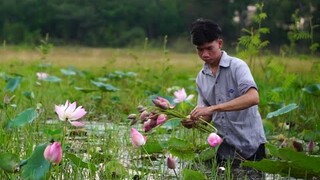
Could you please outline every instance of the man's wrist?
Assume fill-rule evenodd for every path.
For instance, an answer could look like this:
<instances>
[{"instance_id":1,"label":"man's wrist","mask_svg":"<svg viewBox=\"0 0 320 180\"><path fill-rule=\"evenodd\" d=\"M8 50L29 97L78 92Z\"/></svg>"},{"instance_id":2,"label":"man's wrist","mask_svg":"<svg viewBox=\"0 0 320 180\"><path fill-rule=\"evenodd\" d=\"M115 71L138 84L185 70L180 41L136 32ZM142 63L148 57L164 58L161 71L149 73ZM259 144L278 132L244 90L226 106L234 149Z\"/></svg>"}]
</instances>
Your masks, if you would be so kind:
<instances>
[{"instance_id":1,"label":"man's wrist","mask_svg":"<svg viewBox=\"0 0 320 180\"><path fill-rule=\"evenodd\" d=\"M209 106L208 108L211 114L212 114L216 111L215 108L216 108L215 105L211 105L213 106Z\"/></svg>"}]
</instances>

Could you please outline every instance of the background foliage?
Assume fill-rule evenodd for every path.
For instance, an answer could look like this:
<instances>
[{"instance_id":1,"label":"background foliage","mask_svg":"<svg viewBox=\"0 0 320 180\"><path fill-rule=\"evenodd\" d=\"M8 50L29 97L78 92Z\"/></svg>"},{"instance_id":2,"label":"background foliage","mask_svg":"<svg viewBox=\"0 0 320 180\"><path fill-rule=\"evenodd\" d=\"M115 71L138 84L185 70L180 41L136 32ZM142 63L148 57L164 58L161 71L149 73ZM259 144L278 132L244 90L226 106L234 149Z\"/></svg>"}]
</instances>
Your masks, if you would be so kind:
<instances>
[{"instance_id":1,"label":"background foliage","mask_svg":"<svg viewBox=\"0 0 320 180\"><path fill-rule=\"evenodd\" d=\"M252 6L259 2L264 2L264 10L268 15L263 25L269 28L271 32L263 36L271 42L270 43L275 50L279 50L280 45L284 49L294 46L297 43L306 43L310 46L310 38L299 38L295 41L289 37L288 33L294 31L292 25L300 25L298 30L308 32L309 34L314 24L320 24L320 12L319 10L320 2L316 0L303 0L299 1L283 0L282 1L276 0L259 1L249 0L238 1L230 0L227 2L223 0L210 1L206 0L199 1L193 0L188 1L176 0L107 0L79 0L75 1L69 0L52 0L48 1L38 0L13 1L11 0L0 0L0 41L9 44L19 44L23 43L32 44L37 44L41 38L49 34L55 45L74 44L79 44L92 46L115 47L120 47L132 45L143 42L146 37L151 41L162 40L166 34L169 39L168 43L173 46L182 42L187 43L189 26L192 21L200 17L209 18L217 22L223 27L225 40L233 46L242 32L242 28L251 27ZM320 29L314 27L313 37L312 41L318 42L320 38L319 33ZM296 48L302 51L303 48Z\"/></svg>"}]
</instances>

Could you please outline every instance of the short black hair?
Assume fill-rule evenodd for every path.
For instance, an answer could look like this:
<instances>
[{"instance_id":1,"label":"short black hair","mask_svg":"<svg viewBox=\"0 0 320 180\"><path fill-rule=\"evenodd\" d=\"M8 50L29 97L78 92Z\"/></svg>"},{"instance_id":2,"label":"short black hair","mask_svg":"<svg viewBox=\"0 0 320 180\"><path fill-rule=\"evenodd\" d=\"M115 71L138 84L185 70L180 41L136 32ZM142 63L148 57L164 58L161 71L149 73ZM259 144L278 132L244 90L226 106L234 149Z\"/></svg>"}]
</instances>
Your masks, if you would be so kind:
<instances>
[{"instance_id":1,"label":"short black hair","mask_svg":"<svg viewBox=\"0 0 320 180\"><path fill-rule=\"evenodd\" d=\"M196 20L191 24L190 33L191 37L191 41L194 45L199 46L209 42L211 42L218 39L222 37L222 30L220 26L216 23L208 19L205 19L201 18Z\"/></svg>"}]
</instances>

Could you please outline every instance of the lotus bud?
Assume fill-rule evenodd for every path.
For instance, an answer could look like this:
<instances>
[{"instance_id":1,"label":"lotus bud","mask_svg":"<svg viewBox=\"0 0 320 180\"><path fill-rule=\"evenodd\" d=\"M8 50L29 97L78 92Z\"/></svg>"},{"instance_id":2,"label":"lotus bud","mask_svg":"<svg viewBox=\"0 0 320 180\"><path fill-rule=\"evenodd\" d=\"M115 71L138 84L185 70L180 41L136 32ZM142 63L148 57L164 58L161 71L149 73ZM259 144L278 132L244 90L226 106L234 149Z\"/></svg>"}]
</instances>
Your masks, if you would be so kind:
<instances>
[{"instance_id":1,"label":"lotus bud","mask_svg":"<svg viewBox=\"0 0 320 180\"><path fill-rule=\"evenodd\" d=\"M148 111L144 110L140 115L140 118L142 121L143 122L147 121L150 114Z\"/></svg>"},{"instance_id":2,"label":"lotus bud","mask_svg":"<svg viewBox=\"0 0 320 180\"><path fill-rule=\"evenodd\" d=\"M292 147L298 152L302 152L303 150L303 144L302 143L297 141L297 140L294 139L292 142Z\"/></svg>"},{"instance_id":3,"label":"lotus bud","mask_svg":"<svg viewBox=\"0 0 320 180\"><path fill-rule=\"evenodd\" d=\"M131 128L131 131L130 135L133 145L137 147L144 145L146 142L147 138L144 136L138 131L134 128Z\"/></svg>"},{"instance_id":4,"label":"lotus bud","mask_svg":"<svg viewBox=\"0 0 320 180\"><path fill-rule=\"evenodd\" d=\"M143 105L138 105L138 107L137 108L139 113L141 113L146 110L146 107L142 106Z\"/></svg>"},{"instance_id":5,"label":"lotus bud","mask_svg":"<svg viewBox=\"0 0 320 180\"><path fill-rule=\"evenodd\" d=\"M170 169L175 169L176 167L176 161L172 156L168 156L170 157L167 157L167 167Z\"/></svg>"},{"instance_id":6,"label":"lotus bud","mask_svg":"<svg viewBox=\"0 0 320 180\"><path fill-rule=\"evenodd\" d=\"M223 140L222 139L220 136L215 133L211 133L208 137L207 140L209 144L211 147L215 147L221 144Z\"/></svg>"},{"instance_id":7,"label":"lotus bud","mask_svg":"<svg viewBox=\"0 0 320 180\"><path fill-rule=\"evenodd\" d=\"M152 129L150 125L150 123L151 119L148 119L148 120L144 122L144 132L147 132L151 130Z\"/></svg>"},{"instance_id":8,"label":"lotus bud","mask_svg":"<svg viewBox=\"0 0 320 180\"><path fill-rule=\"evenodd\" d=\"M152 100L152 101L154 104L156 106L162 109L167 109L171 108L170 103L167 99L161 97L157 97L157 98Z\"/></svg>"},{"instance_id":9,"label":"lotus bud","mask_svg":"<svg viewBox=\"0 0 320 180\"><path fill-rule=\"evenodd\" d=\"M5 105L9 105L11 102L15 97L15 95L14 95L10 97L8 96L10 95L5 94L3 101Z\"/></svg>"},{"instance_id":10,"label":"lotus bud","mask_svg":"<svg viewBox=\"0 0 320 180\"><path fill-rule=\"evenodd\" d=\"M130 124L131 125L132 125L136 124L137 120L137 115L135 114L131 114L129 115L128 115L127 119L131 121Z\"/></svg>"},{"instance_id":11,"label":"lotus bud","mask_svg":"<svg viewBox=\"0 0 320 180\"><path fill-rule=\"evenodd\" d=\"M155 120L155 122L158 117L160 115L155 112L152 112L150 113L148 118L151 119Z\"/></svg>"},{"instance_id":12,"label":"lotus bud","mask_svg":"<svg viewBox=\"0 0 320 180\"><path fill-rule=\"evenodd\" d=\"M62 158L62 150L61 146L59 142L54 142L51 144L47 145L46 150L45 148L44 155L45 159L54 164L59 164L61 162Z\"/></svg>"},{"instance_id":13,"label":"lotus bud","mask_svg":"<svg viewBox=\"0 0 320 180\"><path fill-rule=\"evenodd\" d=\"M167 115L165 114L161 114L157 117L156 124L157 125L159 125L164 123L167 119Z\"/></svg>"},{"instance_id":14,"label":"lotus bud","mask_svg":"<svg viewBox=\"0 0 320 180\"><path fill-rule=\"evenodd\" d=\"M144 124L144 131L147 132L151 130L153 128L157 126L157 122L156 119L148 119Z\"/></svg>"},{"instance_id":15,"label":"lotus bud","mask_svg":"<svg viewBox=\"0 0 320 180\"><path fill-rule=\"evenodd\" d=\"M137 115L135 114L129 114L127 118L127 119L131 120L135 120L137 117Z\"/></svg>"},{"instance_id":16,"label":"lotus bud","mask_svg":"<svg viewBox=\"0 0 320 180\"><path fill-rule=\"evenodd\" d=\"M314 150L316 146L316 144L312 139L307 145L307 151L310 153L312 153Z\"/></svg>"}]
</instances>

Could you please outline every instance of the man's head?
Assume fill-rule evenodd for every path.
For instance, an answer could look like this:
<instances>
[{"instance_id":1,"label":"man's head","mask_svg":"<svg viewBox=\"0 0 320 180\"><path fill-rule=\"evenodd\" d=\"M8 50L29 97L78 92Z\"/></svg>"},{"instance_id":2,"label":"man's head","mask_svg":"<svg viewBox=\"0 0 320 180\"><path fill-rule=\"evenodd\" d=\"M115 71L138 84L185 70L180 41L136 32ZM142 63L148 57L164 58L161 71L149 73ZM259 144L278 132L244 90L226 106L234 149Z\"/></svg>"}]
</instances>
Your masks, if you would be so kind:
<instances>
[{"instance_id":1,"label":"man's head","mask_svg":"<svg viewBox=\"0 0 320 180\"><path fill-rule=\"evenodd\" d=\"M190 34L191 36L191 41L194 45L199 46L203 45L203 44L211 42L221 38L222 34L222 31L219 25L212 21L207 19L198 19L192 23L191 26Z\"/></svg>"}]
</instances>

